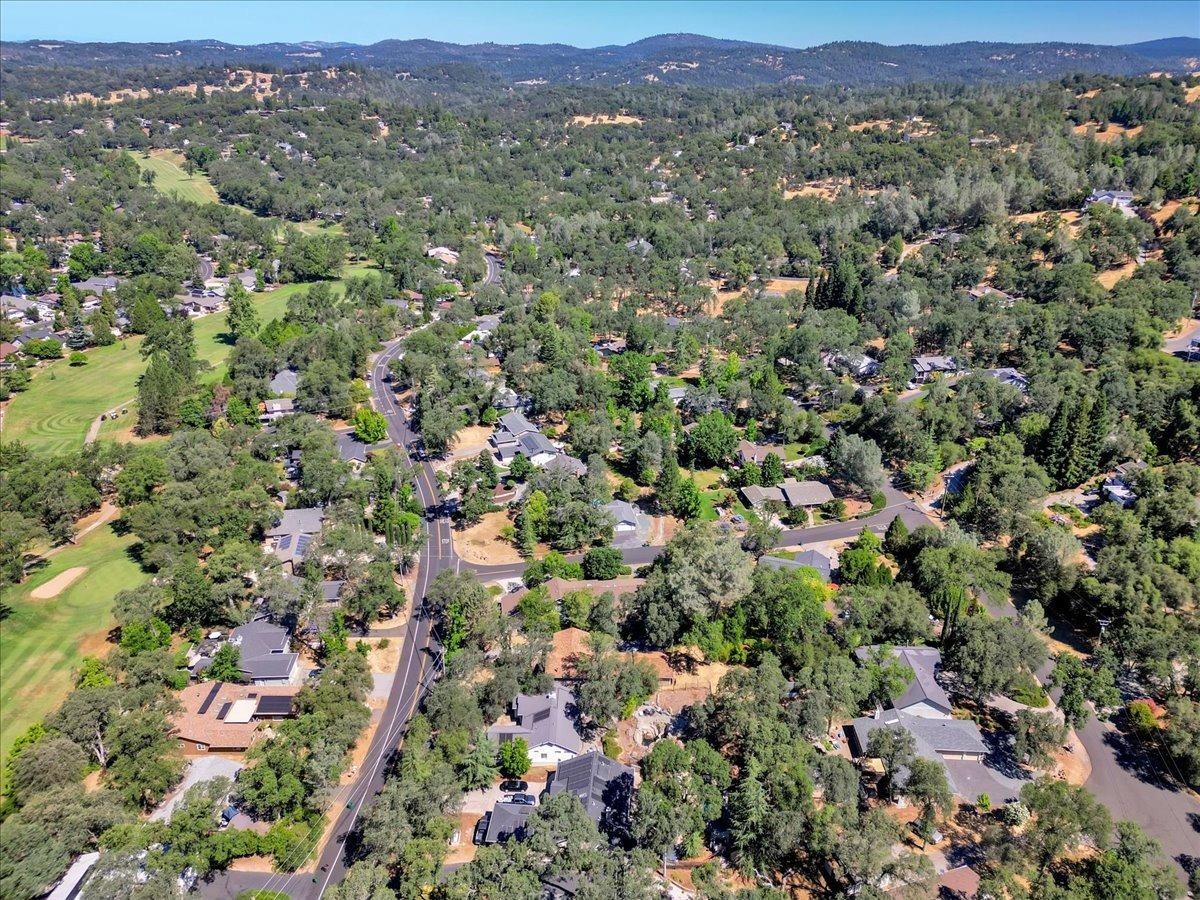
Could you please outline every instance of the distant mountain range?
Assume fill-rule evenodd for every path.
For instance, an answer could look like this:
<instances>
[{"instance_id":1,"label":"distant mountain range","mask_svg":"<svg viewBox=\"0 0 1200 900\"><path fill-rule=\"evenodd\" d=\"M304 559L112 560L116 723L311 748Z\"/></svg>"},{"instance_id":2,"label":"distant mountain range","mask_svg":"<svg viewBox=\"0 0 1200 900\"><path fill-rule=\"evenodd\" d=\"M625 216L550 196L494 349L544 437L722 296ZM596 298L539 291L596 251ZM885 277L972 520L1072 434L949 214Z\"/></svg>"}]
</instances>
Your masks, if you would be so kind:
<instances>
[{"instance_id":1,"label":"distant mountain range","mask_svg":"<svg viewBox=\"0 0 1200 900\"><path fill-rule=\"evenodd\" d=\"M464 67L508 82L591 83L653 83L741 87L785 83L866 85L936 80L960 82L1021 81L1055 78L1077 72L1135 76L1161 70L1177 74L1200 70L1200 37L1174 37L1121 46L1068 43L1010 43L972 42L941 45L887 45L863 42L839 42L801 49L683 34L659 35L626 45L583 49L561 44L455 44L426 40L385 40L368 46L337 42L271 43L243 47L211 39L165 43L79 43L49 40L4 43L0 57L6 68L39 66L110 69L212 65L252 66L265 65L292 69L351 64L415 75Z\"/></svg>"}]
</instances>

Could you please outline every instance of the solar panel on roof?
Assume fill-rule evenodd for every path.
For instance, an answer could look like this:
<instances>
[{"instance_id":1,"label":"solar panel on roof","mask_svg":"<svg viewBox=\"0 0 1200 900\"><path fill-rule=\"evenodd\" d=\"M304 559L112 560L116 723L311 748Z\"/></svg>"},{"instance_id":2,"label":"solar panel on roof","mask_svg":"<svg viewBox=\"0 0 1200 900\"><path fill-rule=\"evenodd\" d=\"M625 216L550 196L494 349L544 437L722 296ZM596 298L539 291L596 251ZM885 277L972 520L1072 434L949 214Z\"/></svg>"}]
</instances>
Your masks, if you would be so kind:
<instances>
[{"instance_id":1,"label":"solar panel on roof","mask_svg":"<svg viewBox=\"0 0 1200 900\"><path fill-rule=\"evenodd\" d=\"M549 718L551 713L549 709L545 709L534 714L532 721L536 723L544 721Z\"/></svg>"},{"instance_id":2,"label":"solar panel on roof","mask_svg":"<svg viewBox=\"0 0 1200 900\"><path fill-rule=\"evenodd\" d=\"M199 709L198 714L202 715L206 713L216 698L221 688L221 682L214 683Z\"/></svg>"},{"instance_id":3,"label":"solar panel on roof","mask_svg":"<svg viewBox=\"0 0 1200 900\"><path fill-rule=\"evenodd\" d=\"M286 550L290 548L292 540L292 535L284 535L279 538L278 547L282 550Z\"/></svg>"},{"instance_id":4,"label":"solar panel on roof","mask_svg":"<svg viewBox=\"0 0 1200 900\"><path fill-rule=\"evenodd\" d=\"M221 707L216 717L219 720L224 720L229 711L232 706L232 702L226 701Z\"/></svg>"},{"instance_id":5,"label":"solar panel on roof","mask_svg":"<svg viewBox=\"0 0 1200 900\"><path fill-rule=\"evenodd\" d=\"M292 696L275 696L267 695L259 698L256 712L258 715L281 716L290 714L293 700Z\"/></svg>"},{"instance_id":6,"label":"solar panel on roof","mask_svg":"<svg viewBox=\"0 0 1200 900\"><path fill-rule=\"evenodd\" d=\"M306 552L313 539L312 535L305 534L298 536L296 544L297 544L296 551L297 555L303 556Z\"/></svg>"}]
</instances>

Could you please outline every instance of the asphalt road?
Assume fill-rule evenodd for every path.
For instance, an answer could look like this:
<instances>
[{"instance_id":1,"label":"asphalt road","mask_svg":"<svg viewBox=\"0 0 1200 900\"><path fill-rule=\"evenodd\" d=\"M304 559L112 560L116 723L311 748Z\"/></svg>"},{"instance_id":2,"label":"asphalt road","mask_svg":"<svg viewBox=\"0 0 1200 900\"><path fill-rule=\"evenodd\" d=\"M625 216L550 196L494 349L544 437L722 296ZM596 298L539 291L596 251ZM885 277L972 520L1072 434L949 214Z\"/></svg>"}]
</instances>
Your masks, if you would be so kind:
<instances>
[{"instance_id":1,"label":"asphalt road","mask_svg":"<svg viewBox=\"0 0 1200 900\"><path fill-rule=\"evenodd\" d=\"M198 259L197 272L200 284L213 277L215 270L214 263L210 260L202 257Z\"/></svg>"},{"instance_id":2,"label":"asphalt road","mask_svg":"<svg viewBox=\"0 0 1200 900\"><path fill-rule=\"evenodd\" d=\"M1175 338L1164 341L1163 348L1164 352L1187 359L1200 359L1200 354L1193 353L1189 356L1188 350L1190 343L1193 339L1200 339L1200 324Z\"/></svg>"},{"instance_id":3,"label":"asphalt road","mask_svg":"<svg viewBox=\"0 0 1200 900\"><path fill-rule=\"evenodd\" d=\"M420 556L420 566L412 600L414 610L404 631L404 640L396 677L368 752L354 783L340 791L333 802L337 811L332 838L320 854L316 874L283 874L227 872L200 888L205 897L233 897L243 890L260 889L284 892L295 900L317 900L331 884L341 881L347 865L343 844L363 811L383 787L385 773L425 690L436 676L435 663L429 652L431 621L421 614L426 588L439 572L459 565L454 551L449 518L435 514L428 522L426 543ZM408 458L408 447L416 437L409 429L386 379L388 364L401 346L396 340L377 357L371 376L378 409L388 418L389 436ZM428 511L440 509L441 497L431 463L422 461L417 469L416 486L417 496Z\"/></svg>"},{"instance_id":4,"label":"asphalt road","mask_svg":"<svg viewBox=\"0 0 1200 900\"><path fill-rule=\"evenodd\" d=\"M499 257L491 253L485 253L485 260L487 267L487 273L484 282L486 284L497 284L500 282L501 264Z\"/></svg>"}]
</instances>

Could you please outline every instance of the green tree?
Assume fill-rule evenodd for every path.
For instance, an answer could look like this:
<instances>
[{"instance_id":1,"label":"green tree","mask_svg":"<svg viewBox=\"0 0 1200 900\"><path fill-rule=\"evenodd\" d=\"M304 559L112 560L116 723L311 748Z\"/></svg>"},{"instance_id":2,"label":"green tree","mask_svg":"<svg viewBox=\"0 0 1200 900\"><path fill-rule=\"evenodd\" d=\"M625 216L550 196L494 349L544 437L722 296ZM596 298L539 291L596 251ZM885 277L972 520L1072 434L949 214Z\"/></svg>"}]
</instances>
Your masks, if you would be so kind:
<instances>
[{"instance_id":1,"label":"green tree","mask_svg":"<svg viewBox=\"0 0 1200 900\"><path fill-rule=\"evenodd\" d=\"M355 413L353 421L357 438L364 443L370 445L376 444L386 440L388 433L388 425L386 417L381 413L366 407L361 407Z\"/></svg>"},{"instance_id":2,"label":"green tree","mask_svg":"<svg viewBox=\"0 0 1200 900\"><path fill-rule=\"evenodd\" d=\"M257 311L251 296L238 279L231 279L227 293L226 300L228 305L227 324L229 330L236 340L242 338L256 335L261 327Z\"/></svg>"},{"instance_id":3,"label":"green tree","mask_svg":"<svg viewBox=\"0 0 1200 900\"><path fill-rule=\"evenodd\" d=\"M226 643L219 647L214 655L210 666L204 670L204 677L208 680L220 681L237 683L243 680L241 665L240 648L234 644Z\"/></svg>"},{"instance_id":4,"label":"green tree","mask_svg":"<svg viewBox=\"0 0 1200 900\"><path fill-rule=\"evenodd\" d=\"M531 766L527 742L524 738L516 737L509 741L502 743L499 749L499 769L504 776L510 778L518 778L524 775Z\"/></svg>"}]
</instances>

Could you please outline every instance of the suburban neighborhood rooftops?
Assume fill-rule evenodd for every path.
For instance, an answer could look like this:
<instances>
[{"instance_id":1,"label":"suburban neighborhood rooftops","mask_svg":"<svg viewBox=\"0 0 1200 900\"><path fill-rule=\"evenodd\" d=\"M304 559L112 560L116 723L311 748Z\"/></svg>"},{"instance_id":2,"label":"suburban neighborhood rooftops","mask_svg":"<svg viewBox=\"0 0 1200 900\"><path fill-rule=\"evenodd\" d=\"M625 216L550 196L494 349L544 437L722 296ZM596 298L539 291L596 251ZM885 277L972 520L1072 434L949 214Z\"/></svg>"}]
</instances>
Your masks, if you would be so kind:
<instances>
[{"instance_id":1,"label":"suburban neighborhood rooftops","mask_svg":"<svg viewBox=\"0 0 1200 900\"><path fill-rule=\"evenodd\" d=\"M602 509L612 517L617 527L625 526L636 527L638 523L638 511L636 507L627 501L616 499L604 505Z\"/></svg>"},{"instance_id":2,"label":"suburban neighborhood rooftops","mask_svg":"<svg viewBox=\"0 0 1200 900\"><path fill-rule=\"evenodd\" d=\"M785 449L778 445L763 445L743 440L738 442L737 451L738 458L742 463L753 462L760 464L765 460L768 455L774 455L782 462L785 456Z\"/></svg>"},{"instance_id":3,"label":"suburban neighborhood rooftops","mask_svg":"<svg viewBox=\"0 0 1200 900\"><path fill-rule=\"evenodd\" d=\"M597 751L592 751L559 764L550 781L548 792L551 797L564 793L570 793L577 797L592 820L599 823L607 809L628 806L629 797L633 790L633 770Z\"/></svg>"},{"instance_id":4,"label":"suburban neighborhood rooftops","mask_svg":"<svg viewBox=\"0 0 1200 900\"><path fill-rule=\"evenodd\" d=\"M354 462L365 463L370 453L384 449L390 445L390 441L385 441L375 444L369 445L361 441L353 431L334 432L340 459L345 462Z\"/></svg>"}]
</instances>

